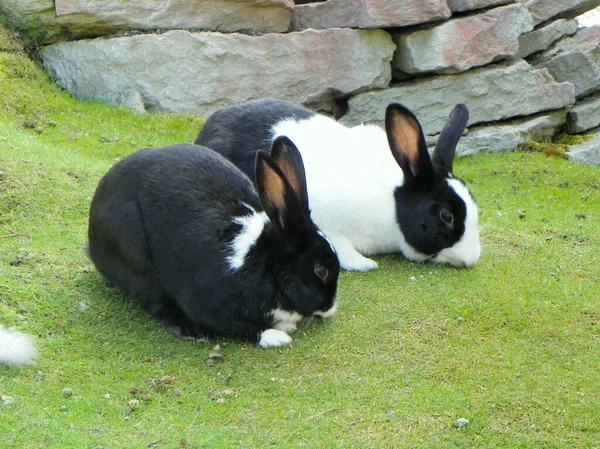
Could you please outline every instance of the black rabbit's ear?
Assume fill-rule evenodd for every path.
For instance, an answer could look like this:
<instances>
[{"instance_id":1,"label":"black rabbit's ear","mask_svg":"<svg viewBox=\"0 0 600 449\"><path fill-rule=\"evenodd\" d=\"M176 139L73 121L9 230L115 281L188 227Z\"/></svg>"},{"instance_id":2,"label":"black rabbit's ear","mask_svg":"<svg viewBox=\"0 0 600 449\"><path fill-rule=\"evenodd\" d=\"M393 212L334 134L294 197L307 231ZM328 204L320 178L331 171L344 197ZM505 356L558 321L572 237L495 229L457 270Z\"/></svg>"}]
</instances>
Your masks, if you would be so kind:
<instances>
[{"instance_id":1,"label":"black rabbit's ear","mask_svg":"<svg viewBox=\"0 0 600 449\"><path fill-rule=\"evenodd\" d=\"M440 134L432 157L432 162L435 170L445 175L452 173L453 160L455 156L456 147L460 138L464 131L469 118L469 112L467 106L463 104L458 104L452 111L446 124Z\"/></svg>"},{"instance_id":2,"label":"black rabbit's ear","mask_svg":"<svg viewBox=\"0 0 600 449\"><path fill-rule=\"evenodd\" d=\"M273 143L270 155L272 159L281 170L285 177L289 182L297 197L301 208L307 212L309 209L305 170L301 155L297 148L291 140L284 136L279 136Z\"/></svg>"},{"instance_id":3,"label":"black rabbit's ear","mask_svg":"<svg viewBox=\"0 0 600 449\"><path fill-rule=\"evenodd\" d=\"M259 150L256 155L255 175L259 198L264 210L274 227L280 232L287 232L291 230L296 230L306 226L310 221L310 217L308 211L300 207L300 201L291 185L279 167L265 151Z\"/></svg>"},{"instance_id":4,"label":"black rabbit's ear","mask_svg":"<svg viewBox=\"0 0 600 449\"><path fill-rule=\"evenodd\" d=\"M396 103L392 103L387 107L385 125L389 144L393 155L397 162L403 170L405 177L405 183L410 185L416 183L430 183L433 176L433 168L427 148L421 126L416 118L408 109L401 105Z\"/></svg>"}]
</instances>

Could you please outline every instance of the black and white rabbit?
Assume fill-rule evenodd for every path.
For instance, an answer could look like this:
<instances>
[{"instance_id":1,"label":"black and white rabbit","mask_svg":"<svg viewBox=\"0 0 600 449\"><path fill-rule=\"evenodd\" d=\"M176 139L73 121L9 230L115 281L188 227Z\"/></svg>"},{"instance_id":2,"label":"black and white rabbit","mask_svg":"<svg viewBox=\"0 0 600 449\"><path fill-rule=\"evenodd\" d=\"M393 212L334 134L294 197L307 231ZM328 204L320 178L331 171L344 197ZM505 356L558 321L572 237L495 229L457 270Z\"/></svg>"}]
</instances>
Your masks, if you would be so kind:
<instances>
[{"instance_id":1,"label":"black and white rabbit","mask_svg":"<svg viewBox=\"0 0 600 449\"><path fill-rule=\"evenodd\" d=\"M37 353L37 348L32 338L18 331L4 328L0 325L0 364L11 366L19 366L31 364Z\"/></svg>"},{"instance_id":2,"label":"black and white rabbit","mask_svg":"<svg viewBox=\"0 0 600 449\"><path fill-rule=\"evenodd\" d=\"M333 244L343 269L362 271L374 269L378 264L365 256L387 253L401 252L406 258L416 261L426 260L458 266L470 266L478 261L480 253L477 206L466 184L452 175L452 167L456 146L468 120L468 108L462 104L455 107L439 137L432 158L428 153L422 130L417 118L406 108L399 104L390 104L386 110L385 131L374 125L346 127L332 119L285 101L269 99L251 102L217 111L209 117L195 141L222 154L247 174L251 174L253 157L257 150L269 148L273 139L284 134L297 145L305 165L312 218Z\"/></svg>"},{"instance_id":3,"label":"black and white rabbit","mask_svg":"<svg viewBox=\"0 0 600 449\"><path fill-rule=\"evenodd\" d=\"M333 247L311 220L302 158L294 145L286 137L274 140L270 155L261 151L256 154L256 190L249 178L219 154L197 145L183 144L162 148L141 150L127 157L111 168L98 184L90 209L88 252L95 266L109 281L140 301L153 317L169 331L183 338L199 338L216 335L257 342L262 347L282 346L293 341L288 334L294 331L302 318L314 315L328 317L334 314L339 263Z\"/></svg>"}]
</instances>

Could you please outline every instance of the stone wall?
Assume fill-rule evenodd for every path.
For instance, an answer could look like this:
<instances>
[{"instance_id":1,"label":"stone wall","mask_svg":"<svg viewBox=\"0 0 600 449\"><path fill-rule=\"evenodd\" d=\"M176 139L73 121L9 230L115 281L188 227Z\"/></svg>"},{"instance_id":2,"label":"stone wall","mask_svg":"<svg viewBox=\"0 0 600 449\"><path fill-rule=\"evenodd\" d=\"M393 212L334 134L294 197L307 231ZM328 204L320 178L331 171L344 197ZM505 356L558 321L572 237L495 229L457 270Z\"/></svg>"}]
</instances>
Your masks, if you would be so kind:
<instances>
[{"instance_id":1,"label":"stone wall","mask_svg":"<svg viewBox=\"0 0 600 449\"><path fill-rule=\"evenodd\" d=\"M270 97L286 99L338 115L345 124L382 123L386 104L401 101L417 114L429 139L434 140L455 103L465 102L470 110L469 131L459 146L459 155L485 151L510 151L527 139L544 140L565 129L572 133L585 133L600 127L600 27L579 28L575 17L600 5L600 0L336 0L314 2L285 0L172 0L163 3L152 0L13 0L0 3L0 13L15 24L34 26L44 45L39 52L45 68L56 81L75 96L126 105L138 111L163 110L207 115L217 109L248 100Z\"/></svg>"}]
</instances>

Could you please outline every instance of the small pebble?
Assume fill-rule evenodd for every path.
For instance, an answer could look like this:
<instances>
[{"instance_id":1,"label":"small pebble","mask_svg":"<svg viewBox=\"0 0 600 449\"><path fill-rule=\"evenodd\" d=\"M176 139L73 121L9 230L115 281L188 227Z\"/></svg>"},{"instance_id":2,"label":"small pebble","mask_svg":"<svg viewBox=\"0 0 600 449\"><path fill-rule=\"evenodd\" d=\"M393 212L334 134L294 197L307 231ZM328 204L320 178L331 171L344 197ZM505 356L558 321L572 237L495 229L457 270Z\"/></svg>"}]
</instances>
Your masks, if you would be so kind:
<instances>
[{"instance_id":1,"label":"small pebble","mask_svg":"<svg viewBox=\"0 0 600 449\"><path fill-rule=\"evenodd\" d=\"M223 398L219 398L215 400L215 403L220 404L218 405L222 405L226 404L226 400Z\"/></svg>"},{"instance_id":2,"label":"small pebble","mask_svg":"<svg viewBox=\"0 0 600 449\"><path fill-rule=\"evenodd\" d=\"M14 399L12 397L8 396L2 396L0 399L5 406L8 405L12 404L14 401Z\"/></svg>"},{"instance_id":3,"label":"small pebble","mask_svg":"<svg viewBox=\"0 0 600 449\"><path fill-rule=\"evenodd\" d=\"M410 277L409 280L412 281L416 281L416 277L412 276L414 277Z\"/></svg>"},{"instance_id":4,"label":"small pebble","mask_svg":"<svg viewBox=\"0 0 600 449\"><path fill-rule=\"evenodd\" d=\"M132 408L135 408L139 406L140 402L140 401L136 399L133 399L128 401L128 406Z\"/></svg>"},{"instance_id":5,"label":"small pebble","mask_svg":"<svg viewBox=\"0 0 600 449\"><path fill-rule=\"evenodd\" d=\"M455 426L457 428L461 428L466 426L470 423L469 420L468 420L464 418L460 418L456 421Z\"/></svg>"},{"instance_id":6,"label":"small pebble","mask_svg":"<svg viewBox=\"0 0 600 449\"><path fill-rule=\"evenodd\" d=\"M111 395L110 397L110 394L107 393L102 396L106 399L110 399Z\"/></svg>"},{"instance_id":7,"label":"small pebble","mask_svg":"<svg viewBox=\"0 0 600 449\"><path fill-rule=\"evenodd\" d=\"M64 388L61 392L61 394L65 397L69 397L73 395L73 390L70 388Z\"/></svg>"},{"instance_id":8,"label":"small pebble","mask_svg":"<svg viewBox=\"0 0 600 449\"><path fill-rule=\"evenodd\" d=\"M89 310L90 308L91 307L87 304L83 302L81 302L78 307L80 311L84 312Z\"/></svg>"}]
</instances>

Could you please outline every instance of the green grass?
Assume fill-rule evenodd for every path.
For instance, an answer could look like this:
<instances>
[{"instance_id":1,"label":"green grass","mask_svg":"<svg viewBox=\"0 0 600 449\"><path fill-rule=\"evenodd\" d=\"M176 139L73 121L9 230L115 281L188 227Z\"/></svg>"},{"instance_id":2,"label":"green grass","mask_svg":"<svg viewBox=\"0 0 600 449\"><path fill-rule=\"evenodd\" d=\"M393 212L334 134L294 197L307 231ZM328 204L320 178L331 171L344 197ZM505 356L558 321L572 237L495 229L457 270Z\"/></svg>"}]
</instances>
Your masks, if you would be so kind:
<instances>
[{"instance_id":1,"label":"green grass","mask_svg":"<svg viewBox=\"0 0 600 449\"><path fill-rule=\"evenodd\" d=\"M160 114L142 115L104 105L74 101L51 82L4 37L0 38L0 262L0 323L35 335L41 350L36 366L14 369L0 367L0 395L12 396L14 403L0 406L0 446L10 448L353 448L600 448L600 261L600 170L533 153L473 156L456 161L456 173L466 179L480 205L483 252L480 262L470 270L414 263L392 256L378 258L380 269L365 274L343 273L340 278L338 316L324 324L315 321L299 330L292 346L265 351L250 344L221 339L210 343L179 341L155 324L137 305L107 285L84 255L89 203L97 181L115 160L141 147L193 140L203 120L193 116ZM215 344L225 357L206 363ZM471 422L459 430L452 425L462 416Z\"/></svg>"}]
</instances>

